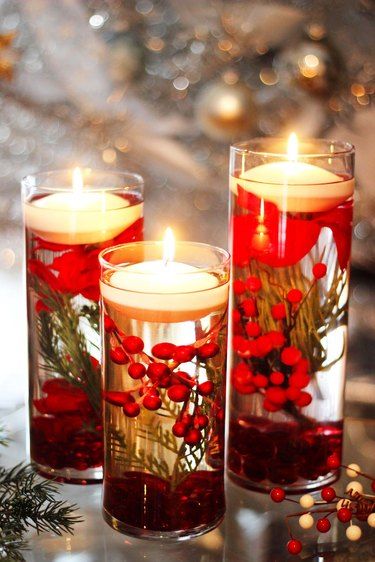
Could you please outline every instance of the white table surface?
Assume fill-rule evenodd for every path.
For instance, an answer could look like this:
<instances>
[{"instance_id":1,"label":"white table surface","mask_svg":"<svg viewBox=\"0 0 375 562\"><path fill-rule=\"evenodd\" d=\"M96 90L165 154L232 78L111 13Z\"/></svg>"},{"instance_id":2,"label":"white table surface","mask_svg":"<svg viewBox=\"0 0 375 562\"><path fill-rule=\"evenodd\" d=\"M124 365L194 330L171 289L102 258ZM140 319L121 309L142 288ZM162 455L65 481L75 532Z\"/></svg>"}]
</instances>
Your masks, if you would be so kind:
<instances>
[{"instance_id":1,"label":"white table surface","mask_svg":"<svg viewBox=\"0 0 375 562\"><path fill-rule=\"evenodd\" d=\"M375 531L364 524L360 524L365 531L360 543L351 543L346 540L343 526L336 521L327 535L319 535L319 542L316 530L302 531L295 520L296 534L306 545L299 557L288 557L285 547L288 538L283 516L291 511L291 504L274 504L266 495L247 491L227 482L227 513L224 521L219 528L197 539L176 543L140 540L117 533L104 522L101 515L101 485L82 486L61 484L61 494L63 498L78 504L80 513L84 518L84 522L75 526L75 536L65 535L61 537L48 533L38 536L30 533L30 550L24 554L27 562L244 562L285 562L289 560L298 560L322 562L373 562L375 558ZM375 424L373 420L347 418L345 432L345 462L358 462L364 471L374 472L375 444ZM1 449L1 465L12 466L26 458L25 409L21 408L12 412L2 412L0 423L6 426L11 440L9 447ZM343 475L337 487L346 485L348 478Z\"/></svg>"}]
</instances>

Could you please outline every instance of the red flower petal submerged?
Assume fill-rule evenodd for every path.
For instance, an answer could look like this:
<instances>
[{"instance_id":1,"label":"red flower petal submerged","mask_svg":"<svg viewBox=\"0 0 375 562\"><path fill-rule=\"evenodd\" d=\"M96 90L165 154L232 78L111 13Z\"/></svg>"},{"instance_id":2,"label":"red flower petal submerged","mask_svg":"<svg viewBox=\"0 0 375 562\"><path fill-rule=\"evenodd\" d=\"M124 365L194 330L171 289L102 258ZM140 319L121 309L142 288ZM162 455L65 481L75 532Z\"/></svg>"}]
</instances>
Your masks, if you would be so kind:
<instances>
[{"instance_id":1,"label":"red flower petal submerged","mask_svg":"<svg viewBox=\"0 0 375 562\"><path fill-rule=\"evenodd\" d=\"M284 213L279 210L275 204L263 200L248 192L238 185L238 204L249 212L243 215L235 215L233 219L233 238L237 241L233 250L233 257L235 265L242 267L248 264L251 259L255 259L272 267L282 267L291 266L299 262L313 247L317 243L322 227L328 227L332 232L337 248L339 265L342 269L346 268L350 257L351 239L352 207L350 203L344 203L327 212L306 214L296 214Z\"/></svg>"},{"instance_id":2,"label":"red flower petal submerged","mask_svg":"<svg viewBox=\"0 0 375 562\"><path fill-rule=\"evenodd\" d=\"M30 273L35 275L48 284L50 288L58 292L74 296L79 294L90 300L99 301L99 288L100 268L98 256L102 250L113 245L130 242L142 239L143 227L143 219L141 218L115 238L95 246L85 245L66 245L56 244L45 241L39 237L35 237L37 243L36 250L43 249L62 253L56 256L51 264L47 267L41 260L33 259L28 260L28 269ZM38 306L38 312L44 309L41 301Z\"/></svg>"},{"instance_id":3,"label":"red flower petal submerged","mask_svg":"<svg viewBox=\"0 0 375 562\"><path fill-rule=\"evenodd\" d=\"M56 415L76 413L87 413L92 410L86 394L82 389L71 384L63 378L52 378L44 382L42 386L42 390L47 396L33 401L34 406L41 414Z\"/></svg>"}]
</instances>

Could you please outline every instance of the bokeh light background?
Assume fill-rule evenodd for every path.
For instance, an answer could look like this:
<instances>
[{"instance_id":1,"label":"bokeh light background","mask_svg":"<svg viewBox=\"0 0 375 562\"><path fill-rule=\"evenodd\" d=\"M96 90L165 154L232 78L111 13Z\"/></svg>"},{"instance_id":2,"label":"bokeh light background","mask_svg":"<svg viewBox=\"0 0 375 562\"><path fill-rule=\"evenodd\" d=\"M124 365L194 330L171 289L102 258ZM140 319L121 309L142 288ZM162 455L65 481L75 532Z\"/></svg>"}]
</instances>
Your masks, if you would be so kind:
<instances>
[{"instance_id":1,"label":"bokeh light background","mask_svg":"<svg viewBox=\"0 0 375 562\"><path fill-rule=\"evenodd\" d=\"M227 237L227 173L228 145L232 140L262 135L284 136L294 129L300 136L334 137L355 143L357 151L357 183L351 312L351 345L349 359L347 396L349 412L369 412L374 401L375 327L375 161L372 148L375 143L375 111L371 107L375 75L374 8L371 0L294 1L150 0L0 0L0 227L1 347L0 408L15 408L24 402L26 390L26 333L25 300L22 271L23 243L19 180L31 172L79 165L137 171L146 177L146 233L149 238L159 238L167 225L172 226L179 239L193 239L225 246Z\"/></svg>"}]
</instances>

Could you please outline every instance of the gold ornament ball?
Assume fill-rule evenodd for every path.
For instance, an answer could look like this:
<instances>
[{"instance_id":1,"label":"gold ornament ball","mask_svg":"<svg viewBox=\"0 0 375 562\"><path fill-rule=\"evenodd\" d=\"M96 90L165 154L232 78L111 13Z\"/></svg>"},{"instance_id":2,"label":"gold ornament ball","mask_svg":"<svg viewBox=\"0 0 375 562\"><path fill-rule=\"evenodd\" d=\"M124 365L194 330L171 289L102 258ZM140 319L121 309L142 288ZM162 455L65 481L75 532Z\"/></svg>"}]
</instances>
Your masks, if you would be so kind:
<instances>
[{"instance_id":1,"label":"gold ornament ball","mask_svg":"<svg viewBox=\"0 0 375 562\"><path fill-rule=\"evenodd\" d=\"M318 97L328 97L334 93L339 91L344 87L346 74L346 69L339 53L333 46L325 41L313 41L306 39L299 43L287 48L275 57L274 64L275 70L279 77L281 83L290 87L296 87Z\"/></svg>"},{"instance_id":2,"label":"gold ornament ball","mask_svg":"<svg viewBox=\"0 0 375 562\"><path fill-rule=\"evenodd\" d=\"M351 478L355 478L358 477L358 472L362 471L361 470L359 465L355 463L350 463L352 464L349 464L347 469L346 472L347 476Z\"/></svg>"},{"instance_id":3,"label":"gold ornament ball","mask_svg":"<svg viewBox=\"0 0 375 562\"><path fill-rule=\"evenodd\" d=\"M198 124L203 133L213 140L220 141L228 141L239 138L250 133L254 126L255 122L255 107L251 89L243 83L227 84L221 80L217 80L206 85L198 96L196 104L196 116Z\"/></svg>"},{"instance_id":4,"label":"gold ornament ball","mask_svg":"<svg viewBox=\"0 0 375 562\"><path fill-rule=\"evenodd\" d=\"M305 514L299 517L299 525L304 529L310 529L314 524L314 519L311 514Z\"/></svg>"},{"instance_id":5,"label":"gold ornament ball","mask_svg":"<svg viewBox=\"0 0 375 562\"><path fill-rule=\"evenodd\" d=\"M308 509L310 508L315 504L313 496L309 494L305 494L300 498L299 502L302 508Z\"/></svg>"},{"instance_id":6,"label":"gold ornament ball","mask_svg":"<svg viewBox=\"0 0 375 562\"><path fill-rule=\"evenodd\" d=\"M347 538L351 541L356 541L360 539L362 534L361 528L359 526L355 525L350 525L346 530L346 534Z\"/></svg>"},{"instance_id":7,"label":"gold ornament ball","mask_svg":"<svg viewBox=\"0 0 375 562\"><path fill-rule=\"evenodd\" d=\"M374 528L375 526L375 513L372 513L368 516L367 521L367 522L369 526Z\"/></svg>"},{"instance_id":8,"label":"gold ornament ball","mask_svg":"<svg viewBox=\"0 0 375 562\"><path fill-rule=\"evenodd\" d=\"M349 482L346 487L346 492L349 492L349 490L352 490L352 494L354 494L357 492L360 494L364 493L363 492L363 487L361 483L357 481L351 481L353 482Z\"/></svg>"}]
</instances>

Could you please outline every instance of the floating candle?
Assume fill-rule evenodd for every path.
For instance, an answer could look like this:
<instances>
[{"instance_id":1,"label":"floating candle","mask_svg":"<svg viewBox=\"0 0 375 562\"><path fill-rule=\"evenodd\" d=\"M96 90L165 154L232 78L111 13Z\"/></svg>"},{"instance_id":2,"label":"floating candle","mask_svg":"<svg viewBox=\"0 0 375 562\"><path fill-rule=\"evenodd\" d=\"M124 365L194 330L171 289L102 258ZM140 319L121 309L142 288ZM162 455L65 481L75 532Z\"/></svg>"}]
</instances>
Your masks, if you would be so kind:
<instances>
[{"instance_id":1,"label":"floating candle","mask_svg":"<svg viewBox=\"0 0 375 562\"><path fill-rule=\"evenodd\" d=\"M292 134L289 138L286 160L270 162L241 172L238 177L231 176L230 181L231 189L237 194L239 184L244 189L265 200L276 204L281 211L296 212L314 212L325 211L334 207L351 197L354 190L354 179L345 180L341 177L321 167L304 162L298 161L298 143L296 135Z\"/></svg>"},{"instance_id":2,"label":"floating candle","mask_svg":"<svg viewBox=\"0 0 375 562\"><path fill-rule=\"evenodd\" d=\"M209 311L226 304L228 291L228 282L223 283L216 275L189 264L173 261L174 251L174 240L172 232L168 228L164 240L163 258L159 260L151 260L130 264L118 265L105 281L101 281L101 290L103 297L119 307L132 308L138 318L140 312L149 317L156 312L169 316L172 321L181 321L181 317L191 318L198 315L202 315L202 311Z\"/></svg>"},{"instance_id":3,"label":"floating candle","mask_svg":"<svg viewBox=\"0 0 375 562\"><path fill-rule=\"evenodd\" d=\"M73 173L72 189L49 194L27 202L24 205L25 225L37 235L48 241L60 244L82 244L99 243L115 237L142 216L143 203L132 205L127 199L111 192L110 188L90 190L84 187L80 170L76 168Z\"/></svg>"}]
</instances>

